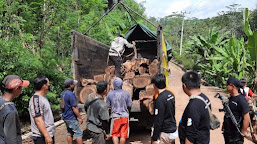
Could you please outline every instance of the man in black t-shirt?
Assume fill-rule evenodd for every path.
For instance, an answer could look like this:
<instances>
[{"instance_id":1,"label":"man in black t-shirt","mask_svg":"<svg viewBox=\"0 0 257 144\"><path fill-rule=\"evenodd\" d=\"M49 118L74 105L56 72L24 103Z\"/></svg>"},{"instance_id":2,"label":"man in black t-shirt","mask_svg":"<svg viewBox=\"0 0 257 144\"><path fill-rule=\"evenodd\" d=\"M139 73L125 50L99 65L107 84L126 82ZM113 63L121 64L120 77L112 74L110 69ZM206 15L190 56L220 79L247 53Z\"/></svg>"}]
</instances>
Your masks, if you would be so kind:
<instances>
[{"instance_id":1,"label":"man in black t-shirt","mask_svg":"<svg viewBox=\"0 0 257 144\"><path fill-rule=\"evenodd\" d=\"M225 144L242 144L244 143L244 139L243 136L245 136L246 131L249 125L250 118L249 113L249 107L244 95L243 95L239 93L239 89L243 87L243 86L238 79L234 78L229 78L227 82L226 90L230 93L229 104L229 106L232 112L240 126L239 131L240 129L240 132L236 129L235 125L232 123L231 118L225 115L224 118L224 120L222 128L225 141ZM241 131L241 135L240 133Z\"/></svg>"},{"instance_id":2,"label":"man in black t-shirt","mask_svg":"<svg viewBox=\"0 0 257 144\"><path fill-rule=\"evenodd\" d=\"M161 74L157 74L152 78L152 82L154 85L155 90L158 91L158 96L154 101L154 128L152 138L152 144L159 144L157 143L164 144L173 144L178 135L176 123L175 114L175 98L173 94L170 91L166 90L166 80L165 75Z\"/></svg>"},{"instance_id":3,"label":"man in black t-shirt","mask_svg":"<svg viewBox=\"0 0 257 144\"><path fill-rule=\"evenodd\" d=\"M179 124L179 135L180 143L183 144L209 144L210 140L210 119L208 109L203 101L199 99L191 99L188 104L184 111L182 118ZM192 96L198 96L202 97L208 104L210 108L210 102L207 96L202 93L200 89L200 76L195 72L191 71L184 74L182 78L182 86L184 91L189 97Z\"/></svg>"}]
</instances>

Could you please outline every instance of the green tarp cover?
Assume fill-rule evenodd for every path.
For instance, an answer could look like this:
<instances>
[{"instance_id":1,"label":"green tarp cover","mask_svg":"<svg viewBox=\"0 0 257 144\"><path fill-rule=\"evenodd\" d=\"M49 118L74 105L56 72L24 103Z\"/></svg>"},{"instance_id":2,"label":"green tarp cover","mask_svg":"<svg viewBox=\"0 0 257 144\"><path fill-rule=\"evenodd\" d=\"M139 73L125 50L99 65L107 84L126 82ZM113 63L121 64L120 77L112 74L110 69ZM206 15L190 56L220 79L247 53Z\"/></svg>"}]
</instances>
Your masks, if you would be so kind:
<instances>
[{"instance_id":1,"label":"green tarp cover","mask_svg":"<svg viewBox=\"0 0 257 144\"><path fill-rule=\"evenodd\" d=\"M146 25L142 24L136 24L133 26L126 32L125 37L128 41L139 40L157 40L157 33L149 29ZM171 51L172 53L172 49L171 47L167 42L166 40L166 44L168 57L169 60L172 56Z\"/></svg>"}]
</instances>

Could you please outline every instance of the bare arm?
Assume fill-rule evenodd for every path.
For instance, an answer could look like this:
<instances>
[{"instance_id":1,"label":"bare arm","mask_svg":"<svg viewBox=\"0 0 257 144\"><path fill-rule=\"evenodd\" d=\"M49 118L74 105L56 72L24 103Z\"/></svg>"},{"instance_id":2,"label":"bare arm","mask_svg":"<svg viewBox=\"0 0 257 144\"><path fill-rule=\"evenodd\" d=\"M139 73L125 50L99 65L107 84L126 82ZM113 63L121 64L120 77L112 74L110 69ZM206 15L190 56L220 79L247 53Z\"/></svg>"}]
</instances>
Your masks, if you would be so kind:
<instances>
[{"instance_id":1,"label":"bare arm","mask_svg":"<svg viewBox=\"0 0 257 144\"><path fill-rule=\"evenodd\" d=\"M153 98L153 96L144 96L140 98L139 101L144 101L142 100L148 99L152 100Z\"/></svg>"},{"instance_id":2,"label":"bare arm","mask_svg":"<svg viewBox=\"0 0 257 144\"><path fill-rule=\"evenodd\" d=\"M39 117L34 117L34 120L38 128L41 133L45 138L46 142L46 144L52 144L53 141L51 137L47 131L47 130L44 123L42 116L37 116Z\"/></svg>"},{"instance_id":3,"label":"bare arm","mask_svg":"<svg viewBox=\"0 0 257 144\"><path fill-rule=\"evenodd\" d=\"M83 121L79 112L79 110L77 106L73 106L72 109L76 116L77 116L79 123L81 123L82 125Z\"/></svg>"},{"instance_id":4,"label":"bare arm","mask_svg":"<svg viewBox=\"0 0 257 144\"><path fill-rule=\"evenodd\" d=\"M243 124L241 132L243 134L245 134L249 125L250 119L249 113L245 113L247 114L243 114Z\"/></svg>"},{"instance_id":5,"label":"bare arm","mask_svg":"<svg viewBox=\"0 0 257 144\"><path fill-rule=\"evenodd\" d=\"M192 143L191 143L186 137L185 144L194 144Z\"/></svg>"}]
</instances>

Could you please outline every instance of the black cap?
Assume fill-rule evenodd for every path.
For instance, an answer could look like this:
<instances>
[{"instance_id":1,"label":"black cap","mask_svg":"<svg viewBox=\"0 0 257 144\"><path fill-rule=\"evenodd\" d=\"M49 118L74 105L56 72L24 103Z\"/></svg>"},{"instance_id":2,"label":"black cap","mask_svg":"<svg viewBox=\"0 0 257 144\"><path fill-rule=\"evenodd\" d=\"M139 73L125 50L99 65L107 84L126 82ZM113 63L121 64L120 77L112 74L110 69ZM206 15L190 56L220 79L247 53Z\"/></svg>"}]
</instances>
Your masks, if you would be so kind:
<instances>
[{"instance_id":1,"label":"black cap","mask_svg":"<svg viewBox=\"0 0 257 144\"><path fill-rule=\"evenodd\" d=\"M227 85L233 85L238 88L238 89L243 87L242 83L236 78L229 78L227 81Z\"/></svg>"},{"instance_id":2,"label":"black cap","mask_svg":"<svg viewBox=\"0 0 257 144\"><path fill-rule=\"evenodd\" d=\"M246 83L247 81L248 80L244 77L240 79L241 84L242 83Z\"/></svg>"},{"instance_id":3,"label":"black cap","mask_svg":"<svg viewBox=\"0 0 257 144\"><path fill-rule=\"evenodd\" d=\"M64 83L65 87L68 86L72 85L72 84L76 85L78 82L79 81L69 78L67 79L66 79Z\"/></svg>"}]
</instances>

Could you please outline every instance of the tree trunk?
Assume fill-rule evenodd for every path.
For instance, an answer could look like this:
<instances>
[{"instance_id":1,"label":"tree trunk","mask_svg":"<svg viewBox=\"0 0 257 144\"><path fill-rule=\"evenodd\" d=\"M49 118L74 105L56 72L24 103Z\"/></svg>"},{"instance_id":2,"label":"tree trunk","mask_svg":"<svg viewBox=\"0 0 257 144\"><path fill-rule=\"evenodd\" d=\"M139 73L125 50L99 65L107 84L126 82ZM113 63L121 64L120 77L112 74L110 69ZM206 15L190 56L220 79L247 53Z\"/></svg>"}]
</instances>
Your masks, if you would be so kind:
<instances>
[{"instance_id":1,"label":"tree trunk","mask_svg":"<svg viewBox=\"0 0 257 144\"><path fill-rule=\"evenodd\" d=\"M113 76L110 80L109 84L110 88L109 90L112 91L110 90L114 90L113 82L116 77L117 76Z\"/></svg>"},{"instance_id":2,"label":"tree trunk","mask_svg":"<svg viewBox=\"0 0 257 144\"><path fill-rule=\"evenodd\" d=\"M104 78L105 74L102 74L98 75L94 75L94 80L98 82L103 81L104 81Z\"/></svg>"},{"instance_id":3,"label":"tree trunk","mask_svg":"<svg viewBox=\"0 0 257 144\"><path fill-rule=\"evenodd\" d=\"M104 82L105 80L108 84L109 83L111 79L113 76L114 75L109 74L105 74L104 77Z\"/></svg>"},{"instance_id":4,"label":"tree trunk","mask_svg":"<svg viewBox=\"0 0 257 144\"><path fill-rule=\"evenodd\" d=\"M121 65L125 68L125 72L129 72L131 70L132 66L133 66L131 61L127 60L126 62Z\"/></svg>"},{"instance_id":5,"label":"tree trunk","mask_svg":"<svg viewBox=\"0 0 257 144\"><path fill-rule=\"evenodd\" d=\"M153 96L155 94L155 90L153 84L149 84L151 85L147 85L146 88L146 94L149 96Z\"/></svg>"},{"instance_id":6,"label":"tree trunk","mask_svg":"<svg viewBox=\"0 0 257 144\"><path fill-rule=\"evenodd\" d=\"M140 66L138 70L140 75L145 74L147 70L145 67L141 66Z\"/></svg>"},{"instance_id":7,"label":"tree trunk","mask_svg":"<svg viewBox=\"0 0 257 144\"><path fill-rule=\"evenodd\" d=\"M124 80L130 80L134 78L135 77L135 73L133 72L129 72L127 73L126 73L123 79Z\"/></svg>"},{"instance_id":8,"label":"tree trunk","mask_svg":"<svg viewBox=\"0 0 257 144\"><path fill-rule=\"evenodd\" d=\"M127 80L123 82L122 89L129 92L131 99L133 96L133 86L129 80Z\"/></svg>"},{"instance_id":9,"label":"tree trunk","mask_svg":"<svg viewBox=\"0 0 257 144\"><path fill-rule=\"evenodd\" d=\"M155 59L149 66L149 72L151 76L153 76L159 72L159 61Z\"/></svg>"},{"instance_id":10,"label":"tree trunk","mask_svg":"<svg viewBox=\"0 0 257 144\"><path fill-rule=\"evenodd\" d=\"M105 68L105 73L108 74L115 75L115 66L109 66Z\"/></svg>"},{"instance_id":11,"label":"tree trunk","mask_svg":"<svg viewBox=\"0 0 257 144\"><path fill-rule=\"evenodd\" d=\"M147 99L143 101L143 105L147 108L150 114L153 115L153 108L154 110L153 105L153 101L151 99ZM139 93L139 98L143 97L148 96L145 90L141 90Z\"/></svg>"},{"instance_id":12,"label":"tree trunk","mask_svg":"<svg viewBox=\"0 0 257 144\"><path fill-rule=\"evenodd\" d=\"M144 75L138 75L133 78L133 86L136 88L144 88L151 83L151 76L147 74L142 74Z\"/></svg>"},{"instance_id":13,"label":"tree trunk","mask_svg":"<svg viewBox=\"0 0 257 144\"><path fill-rule=\"evenodd\" d=\"M90 79L81 78L80 82L81 80L81 85L84 87L90 85L96 85L97 83L97 81Z\"/></svg>"},{"instance_id":14,"label":"tree trunk","mask_svg":"<svg viewBox=\"0 0 257 144\"><path fill-rule=\"evenodd\" d=\"M83 88L80 92L80 96L79 94L80 98L80 102L82 103L85 103L86 99L87 99L88 95L94 92L96 92L96 85L90 85L83 87Z\"/></svg>"}]
</instances>

